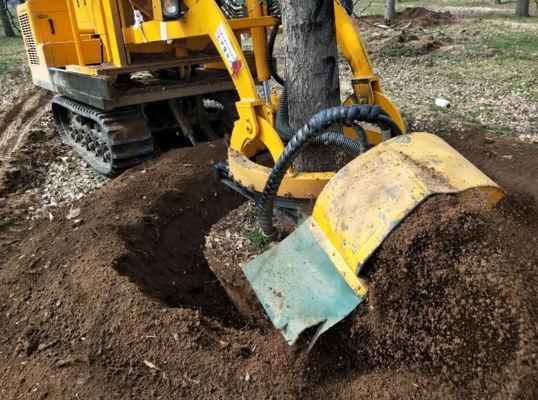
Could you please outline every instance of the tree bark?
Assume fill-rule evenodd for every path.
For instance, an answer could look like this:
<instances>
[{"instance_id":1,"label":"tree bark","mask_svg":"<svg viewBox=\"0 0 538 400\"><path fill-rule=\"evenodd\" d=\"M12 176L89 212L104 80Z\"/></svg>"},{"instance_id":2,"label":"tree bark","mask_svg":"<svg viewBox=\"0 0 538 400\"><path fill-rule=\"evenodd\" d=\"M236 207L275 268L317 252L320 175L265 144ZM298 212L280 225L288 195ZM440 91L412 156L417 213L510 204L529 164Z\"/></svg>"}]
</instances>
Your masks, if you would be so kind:
<instances>
[{"instance_id":1,"label":"tree bark","mask_svg":"<svg viewBox=\"0 0 538 400\"><path fill-rule=\"evenodd\" d=\"M286 0L281 2L281 8L285 38L286 54L286 74L289 104L289 123L292 128L301 128L314 114L323 109L340 105L340 95L338 65L338 58L334 17L334 8L332 0ZM309 145L300 152L293 165L297 171L324 171L337 169L336 162L339 152L326 146L319 146Z\"/></svg>"},{"instance_id":2,"label":"tree bark","mask_svg":"<svg viewBox=\"0 0 538 400\"><path fill-rule=\"evenodd\" d=\"M8 37L14 37L16 36L9 17L7 10L7 1L5 0L0 0L0 17L4 30L5 36Z\"/></svg>"},{"instance_id":3,"label":"tree bark","mask_svg":"<svg viewBox=\"0 0 538 400\"><path fill-rule=\"evenodd\" d=\"M392 21L395 17L396 13L395 9L396 5L396 1L394 0L386 0L385 2L384 17L385 21Z\"/></svg>"},{"instance_id":4,"label":"tree bark","mask_svg":"<svg viewBox=\"0 0 538 400\"><path fill-rule=\"evenodd\" d=\"M518 17L530 17L529 10L529 0L518 0L516 7L516 11L515 16Z\"/></svg>"}]
</instances>

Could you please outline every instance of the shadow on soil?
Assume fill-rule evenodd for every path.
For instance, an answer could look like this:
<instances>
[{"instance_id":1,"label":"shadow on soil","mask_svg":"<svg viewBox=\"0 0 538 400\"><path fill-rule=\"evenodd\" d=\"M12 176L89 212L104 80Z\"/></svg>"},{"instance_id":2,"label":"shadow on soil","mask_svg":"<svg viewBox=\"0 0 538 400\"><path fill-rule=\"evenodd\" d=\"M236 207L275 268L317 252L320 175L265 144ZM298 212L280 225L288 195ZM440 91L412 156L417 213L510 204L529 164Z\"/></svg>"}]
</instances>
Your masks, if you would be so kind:
<instances>
[{"instance_id":1,"label":"shadow on soil","mask_svg":"<svg viewBox=\"0 0 538 400\"><path fill-rule=\"evenodd\" d=\"M229 300L218 280L209 268L202 251L206 235L211 226L231 210L239 206L243 200L239 196L215 182L211 190L211 195L201 201L199 197L176 191L165 192L148 214L143 217L140 224L120 227L120 235L126 244L126 251L118 260L115 268L119 273L128 277L148 296L170 307L181 307L198 309L206 316L233 326L241 326L245 324Z\"/></svg>"}]
</instances>

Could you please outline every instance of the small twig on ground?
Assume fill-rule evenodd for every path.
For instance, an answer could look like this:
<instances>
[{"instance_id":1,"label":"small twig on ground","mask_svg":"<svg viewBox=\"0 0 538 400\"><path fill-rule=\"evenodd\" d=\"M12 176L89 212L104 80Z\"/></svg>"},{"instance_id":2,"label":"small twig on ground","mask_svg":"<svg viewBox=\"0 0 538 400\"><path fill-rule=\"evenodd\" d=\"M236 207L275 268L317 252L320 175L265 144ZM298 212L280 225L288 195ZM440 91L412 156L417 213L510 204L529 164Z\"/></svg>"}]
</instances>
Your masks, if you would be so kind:
<instances>
[{"instance_id":1,"label":"small twig on ground","mask_svg":"<svg viewBox=\"0 0 538 400\"><path fill-rule=\"evenodd\" d=\"M184 378L188 381L192 383L198 384L199 386L200 382L200 381L190 378L186 375L183 375Z\"/></svg>"}]
</instances>

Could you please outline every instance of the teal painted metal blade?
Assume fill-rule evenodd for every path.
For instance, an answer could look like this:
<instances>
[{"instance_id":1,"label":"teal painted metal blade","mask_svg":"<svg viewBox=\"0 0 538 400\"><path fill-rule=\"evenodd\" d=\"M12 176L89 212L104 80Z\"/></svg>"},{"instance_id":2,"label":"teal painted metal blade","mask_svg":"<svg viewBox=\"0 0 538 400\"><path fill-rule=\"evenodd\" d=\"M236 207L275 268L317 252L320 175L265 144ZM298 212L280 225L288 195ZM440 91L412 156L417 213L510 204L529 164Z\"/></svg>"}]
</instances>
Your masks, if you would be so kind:
<instances>
[{"instance_id":1,"label":"teal painted metal blade","mask_svg":"<svg viewBox=\"0 0 538 400\"><path fill-rule=\"evenodd\" d=\"M279 330L290 345L294 343L303 331L311 327L319 326L310 344L310 348L320 335L344 318L363 301L347 284L324 251L317 242L306 223L304 223L279 244L242 266L243 271L273 324Z\"/></svg>"}]
</instances>

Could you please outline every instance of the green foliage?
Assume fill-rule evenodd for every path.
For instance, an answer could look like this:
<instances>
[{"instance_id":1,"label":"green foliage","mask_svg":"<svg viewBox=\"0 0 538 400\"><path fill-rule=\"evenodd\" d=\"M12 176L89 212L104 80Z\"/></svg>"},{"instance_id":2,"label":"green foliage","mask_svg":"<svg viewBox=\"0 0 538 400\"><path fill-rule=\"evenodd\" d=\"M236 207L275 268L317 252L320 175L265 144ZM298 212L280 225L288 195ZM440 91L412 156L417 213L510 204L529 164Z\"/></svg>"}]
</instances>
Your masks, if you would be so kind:
<instances>
[{"instance_id":1,"label":"green foliage","mask_svg":"<svg viewBox=\"0 0 538 400\"><path fill-rule=\"evenodd\" d=\"M259 252L263 252L267 246L269 242L267 237L264 236L260 228L257 227L254 229L246 232L246 237L250 242L255 249Z\"/></svg>"},{"instance_id":2,"label":"green foliage","mask_svg":"<svg viewBox=\"0 0 538 400\"><path fill-rule=\"evenodd\" d=\"M536 32L520 31L510 30L505 32L487 37L484 42L489 48L493 49L496 55L507 58L527 60L536 60L538 56L538 36Z\"/></svg>"},{"instance_id":3,"label":"green foliage","mask_svg":"<svg viewBox=\"0 0 538 400\"><path fill-rule=\"evenodd\" d=\"M7 38L3 36L0 36L0 75L10 72L18 68L26 62L26 56L21 37Z\"/></svg>"}]
</instances>

